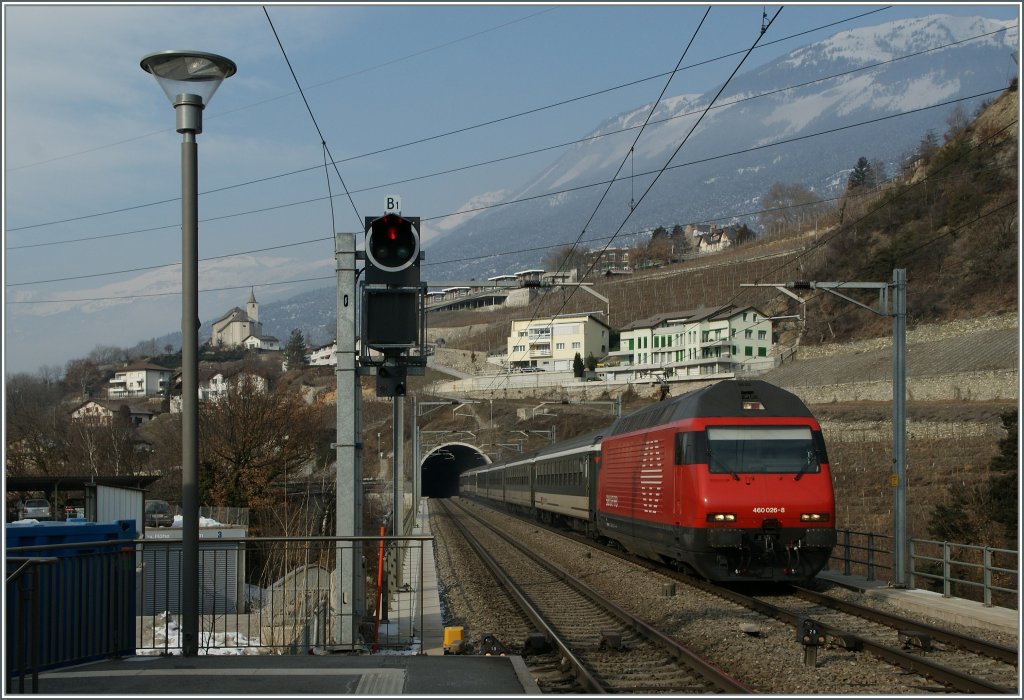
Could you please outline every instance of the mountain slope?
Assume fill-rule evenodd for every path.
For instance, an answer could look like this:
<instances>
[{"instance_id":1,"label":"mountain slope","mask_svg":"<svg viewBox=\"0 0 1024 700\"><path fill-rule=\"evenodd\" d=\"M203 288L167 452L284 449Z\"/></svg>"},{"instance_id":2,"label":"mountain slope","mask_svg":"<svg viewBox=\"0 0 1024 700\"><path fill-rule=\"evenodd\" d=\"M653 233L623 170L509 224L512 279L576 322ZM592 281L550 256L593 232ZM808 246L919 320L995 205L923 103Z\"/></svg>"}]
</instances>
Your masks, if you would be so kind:
<instances>
[{"instance_id":1,"label":"mountain slope","mask_svg":"<svg viewBox=\"0 0 1024 700\"><path fill-rule=\"evenodd\" d=\"M755 227L758 198L775 182L800 183L827 198L836 195L859 156L882 161L892 171L929 130L943 131L952 105L931 106L1005 88L1008 57L1017 44L1016 30L991 20L934 15L845 32L793 52L765 66L738 75L708 113L617 236L616 245L632 245L636 239L632 233L655 226L735 218ZM430 274L442 279L491 276L534 265L544 256L543 247L572 242L587 221L637 132L623 128L640 126L650 108L650 104L606 120L587 136L592 139L571 147L549 167L509 197L511 201L546 194L550 196L485 211L430 243ZM629 215L630 199L640 197L714 97L714 93L669 97L658 106L633 155L634 178L620 176L588 228L584 241L599 239L602 246ZM969 113L982 100L981 96L963 103ZM943 45L948 47L910 56Z\"/></svg>"}]
</instances>

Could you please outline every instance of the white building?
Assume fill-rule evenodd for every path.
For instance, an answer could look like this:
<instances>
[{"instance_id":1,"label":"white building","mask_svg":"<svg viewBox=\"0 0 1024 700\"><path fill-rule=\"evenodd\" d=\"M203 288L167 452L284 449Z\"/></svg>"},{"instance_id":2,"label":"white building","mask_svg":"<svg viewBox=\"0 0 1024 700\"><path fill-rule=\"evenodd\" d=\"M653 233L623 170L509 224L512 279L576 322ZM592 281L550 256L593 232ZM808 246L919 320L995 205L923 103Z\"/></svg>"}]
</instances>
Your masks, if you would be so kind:
<instances>
[{"instance_id":1,"label":"white building","mask_svg":"<svg viewBox=\"0 0 1024 700\"><path fill-rule=\"evenodd\" d=\"M247 349L257 351L280 351L280 341L275 336L263 336L249 335L241 344Z\"/></svg>"},{"instance_id":2,"label":"white building","mask_svg":"<svg viewBox=\"0 0 1024 700\"><path fill-rule=\"evenodd\" d=\"M137 427L153 419L156 414L146 407L134 404L100 400L89 400L76 407L71 413L71 421L96 426L108 426L113 423L115 415L121 415L132 425Z\"/></svg>"},{"instance_id":3,"label":"white building","mask_svg":"<svg viewBox=\"0 0 1024 700\"><path fill-rule=\"evenodd\" d=\"M735 376L736 371L753 371L772 368L773 323L755 307L726 306L661 314L628 324L620 329L620 348L609 353L610 359L618 358L619 364L604 370L613 377L641 378L653 375L679 379Z\"/></svg>"},{"instance_id":4,"label":"white building","mask_svg":"<svg viewBox=\"0 0 1024 700\"><path fill-rule=\"evenodd\" d=\"M313 349L310 354L308 364L314 366L335 366L337 363L336 355L337 349L337 344L335 340L330 343Z\"/></svg>"},{"instance_id":5,"label":"white building","mask_svg":"<svg viewBox=\"0 0 1024 700\"><path fill-rule=\"evenodd\" d=\"M269 381L261 375L242 369L237 369L232 371L220 371L200 370L198 380L198 397L199 401L217 402L225 397L243 382L250 382L257 393L265 394L269 387ZM170 413L180 413L182 400L180 393L170 397Z\"/></svg>"},{"instance_id":6,"label":"white building","mask_svg":"<svg viewBox=\"0 0 1024 700\"><path fill-rule=\"evenodd\" d=\"M241 346L249 337L254 336L258 338L262 336L262 325L259 321L259 305L254 296L254 292L251 288L249 299L244 310L235 306L213 324L210 343L212 347L234 347Z\"/></svg>"},{"instance_id":7,"label":"white building","mask_svg":"<svg viewBox=\"0 0 1024 700\"><path fill-rule=\"evenodd\" d=\"M511 333L507 340L506 364L511 369L535 368L554 371L572 371L574 358L577 352L584 361L591 353L597 360L607 355L610 331L610 326L595 313L582 313L512 321Z\"/></svg>"},{"instance_id":8,"label":"white building","mask_svg":"<svg viewBox=\"0 0 1024 700\"><path fill-rule=\"evenodd\" d=\"M130 397L157 396L167 392L174 373L171 369L150 363L138 362L127 366L120 370L116 371L114 377L108 382L107 395L109 399L117 399Z\"/></svg>"}]
</instances>

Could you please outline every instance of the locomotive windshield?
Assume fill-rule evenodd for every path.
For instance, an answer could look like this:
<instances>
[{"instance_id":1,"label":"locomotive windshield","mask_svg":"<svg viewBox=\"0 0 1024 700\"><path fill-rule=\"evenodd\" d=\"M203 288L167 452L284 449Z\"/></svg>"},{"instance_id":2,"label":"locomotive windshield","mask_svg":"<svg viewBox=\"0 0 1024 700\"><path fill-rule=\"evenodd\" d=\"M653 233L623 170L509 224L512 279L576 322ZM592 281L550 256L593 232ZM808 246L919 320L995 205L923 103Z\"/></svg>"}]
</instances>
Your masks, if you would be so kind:
<instances>
[{"instance_id":1,"label":"locomotive windshield","mask_svg":"<svg viewBox=\"0 0 1024 700\"><path fill-rule=\"evenodd\" d=\"M818 454L810 428L802 426L770 427L749 426L745 427L707 427L709 472L714 473L725 473L735 475L739 473L792 473L800 475L819 472L822 456Z\"/></svg>"}]
</instances>

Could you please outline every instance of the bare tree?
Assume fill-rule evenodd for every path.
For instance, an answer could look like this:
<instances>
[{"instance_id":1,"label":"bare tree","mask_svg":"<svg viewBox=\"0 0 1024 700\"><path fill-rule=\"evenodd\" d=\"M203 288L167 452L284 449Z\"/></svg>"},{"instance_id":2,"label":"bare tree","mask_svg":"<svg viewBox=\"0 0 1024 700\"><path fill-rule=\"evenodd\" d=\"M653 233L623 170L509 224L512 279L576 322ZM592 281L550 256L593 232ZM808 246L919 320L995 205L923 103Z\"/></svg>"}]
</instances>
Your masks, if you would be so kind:
<instances>
[{"instance_id":1,"label":"bare tree","mask_svg":"<svg viewBox=\"0 0 1024 700\"><path fill-rule=\"evenodd\" d=\"M215 402L203 403L200 408L200 483L205 498L214 505L255 508L271 508L278 505L282 497L274 483L289 472L296 472L314 458L325 435L326 408L318 403L307 403L299 393L279 383L272 391L265 391L258 382L243 375L224 397Z\"/></svg>"},{"instance_id":2,"label":"bare tree","mask_svg":"<svg viewBox=\"0 0 1024 700\"><path fill-rule=\"evenodd\" d=\"M5 384L6 452L5 474L10 475L39 475L60 472L66 461L66 433L67 415L59 405L61 396L61 386L37 375L23 373L7 376Z\"/></svg>"}]
</instances>

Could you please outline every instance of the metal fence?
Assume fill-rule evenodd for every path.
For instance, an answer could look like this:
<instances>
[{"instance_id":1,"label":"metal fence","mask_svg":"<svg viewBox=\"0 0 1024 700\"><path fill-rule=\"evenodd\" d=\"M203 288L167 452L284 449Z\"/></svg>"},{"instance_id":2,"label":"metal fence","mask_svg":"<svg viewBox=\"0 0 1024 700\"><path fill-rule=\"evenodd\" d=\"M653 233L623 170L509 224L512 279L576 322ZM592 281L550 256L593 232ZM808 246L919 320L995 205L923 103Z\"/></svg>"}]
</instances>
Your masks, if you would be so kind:
<instances>
[{"instance_id":1,"label":"metal fence","mask_svg":"<svg viewBox=\"0 0 1024 700\"><path fill-rule=\"evenodd\" d=\"M134 598L131 594L134 586L134 554L130 539L11 547L6 550L6 599L4 641L6 660L6 686L9 691L15 677L22 693L27 675L32 677L33 692L37 689L39 671L115 656L131 654L134 649L132 626L135 615Z\"/></svg>"},{"instance_id":2,"label":"metal fence","mask_svg":"<svg viewBox=\"0 0 1024 700\"><path fill-rule=\"evenodd\" d=\"M946 597L957 597L981 602L987 606L997 606L1018 609L1018 552L1014 550L936 541L910 539L908 543L909 555L908 587L919 587L940 592ZM837 545L829 562L829 569L838 571L847 576L860 576L870 581L894 580L894 555L891 536L882 534L839 529Z\"/></svg>"},{"instance_id":3,"label":"metal fence","mask_svg":"<svg viewBox=\"0 0 1024 700\"><path fill-rule=\"evenodd\" d=\"M277 537L200 539L199 654L305 654L333 648L341 624L353 624L353 619L342 620L336 603L340 598L336 561L350 553L363 573L365 585L357 638L360 650L417 653L424 624L423 573L425 548L432 547L432 536L401 537ZM130 655L181 654L181 540L164 539L128 540L135 548L107 547L108 551L98 552L98 543L69 543L52 546L55 556L38 557L38 546L6 549L8 619L3 643L8 652L7 688L16 677L23 688L26 677L36 678L39 670L91 659ZM18 549L33 550L33 556L26 556ZM99 601L104 601L101 614L97 614Z\"/></svg>"},{"instance_id":4,"label":"metal fence","mask_svg":"<svg viewBox=\"0 0 1024 700\"><path fill-rule=\"evenodd\" d=\"M409 650L419 642L416 632L423 629L423 600L422 579L424 547L432 546L432 537L292 537L222 538L200 541L199 562L200 654L305 654L317 649L330 649L334 643L337 624L352 624L341 620L336 610L339 597L336 562L352 550L364 573L365 613L358 626L367 650ZM140 540L138 586L137 655L180 653L180 540Z\"/></svg>"}]
</instances>

